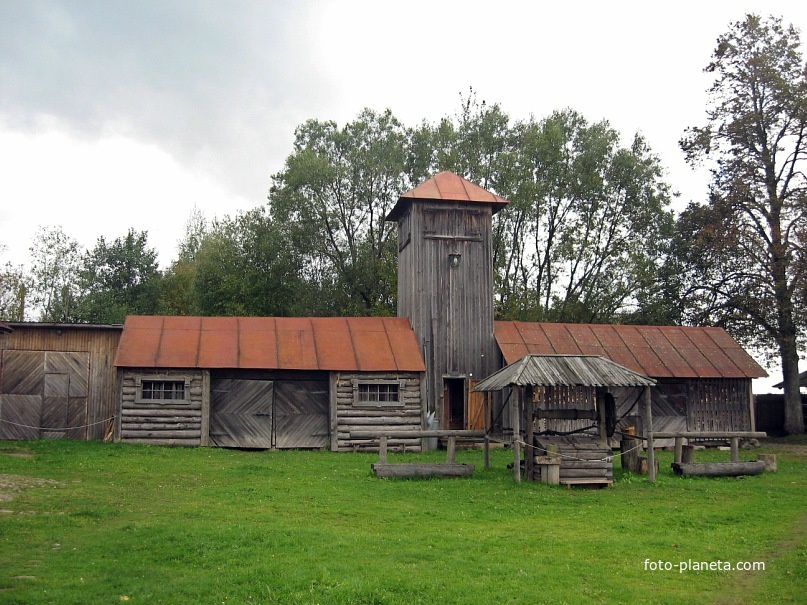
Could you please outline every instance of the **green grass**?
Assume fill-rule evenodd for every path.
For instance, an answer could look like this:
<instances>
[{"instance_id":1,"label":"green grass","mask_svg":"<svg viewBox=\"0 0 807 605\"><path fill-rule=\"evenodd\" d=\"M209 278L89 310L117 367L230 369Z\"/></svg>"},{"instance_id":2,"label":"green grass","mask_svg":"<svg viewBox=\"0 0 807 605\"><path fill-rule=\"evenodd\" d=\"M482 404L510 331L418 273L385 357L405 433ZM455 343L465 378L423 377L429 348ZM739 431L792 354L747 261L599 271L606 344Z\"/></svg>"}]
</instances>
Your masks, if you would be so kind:
<instances>
[{"instance_id":1,"label":"green grass","mask_svg":"<svg viewBox=\"0 0 807 605\"><path fill-rule=\"evenodd\" d=\"M59 481L15 492L13 500L1 503L0 534L0 603L216 603L319 603L324 604L504 603L537 605L543 603L807 603L807 445L802 441L766 445L761 451L778 453L779 472L744 478L680 478L670 472L671 453L660 452L661 473L655 486L616 467L614 487L602 490L570 489L513 482L509 451L493 451L491 471L482 470L480 451L459 451L457 461L476 463L477 471L471 479L419 480L377 480L369 472L376 455L286 451L270 452L171 448L63 441L0 442L0 474ZM645 561L762 561L766 571L645 571ZM390 456L392 460L443 460L444 452ZM727 452L697 452L696 460L728 460ZM742 452L748 460L757 452Z\"/></svg>"}]
</instances>

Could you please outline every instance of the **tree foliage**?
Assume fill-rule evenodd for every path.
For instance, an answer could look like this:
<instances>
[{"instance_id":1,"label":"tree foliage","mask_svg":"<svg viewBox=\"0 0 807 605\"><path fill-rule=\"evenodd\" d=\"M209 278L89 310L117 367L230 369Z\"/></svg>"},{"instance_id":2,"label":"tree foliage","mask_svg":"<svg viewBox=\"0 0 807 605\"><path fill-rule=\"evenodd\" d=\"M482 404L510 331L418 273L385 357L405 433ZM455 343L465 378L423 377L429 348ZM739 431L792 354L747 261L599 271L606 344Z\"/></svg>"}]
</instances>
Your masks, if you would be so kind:
<instances>
[{"instance_id":1,"label":"tree foliage","mask_svg":"<svg viewBox=\"0 0 807 605\"><path fill-rule=\"evenodd\" d=\"M91 323L122 324L127 315L156 314L160 308L161 275L158 267L156 250L148 247L147 231L140 232L130 229L125 236L109 242L103 237L99 237L94 248L84 255L81 268L78 273L78 300L75 312L75 321Z\"/></svg>"},{"instance_id":2,"label":"tree foliage","mask_svg":"<svg viewBox=\"0 0 807 605\"><path fill-rule=\"evenodd\" d=\"M29 275L31 285L28 294L29 304L37 312L39 321L54 322L67 322L76 320L76 306L79 293L77 281L81 260L81 250L76 240L65 234L61 227L40 227L30 248L31 260Z\"/></svg>"},{"instance_id":3,"label":"tree foliage","mask_svg":"<svg viewBox=\"0 0 807 605\"><path fill-rule=\"evenodd\" d=\"M781 360L785 385L787 432L804 432L798 385L798 347L807 332L807 308L804 295L807 270L804 233L807 228L807 184L804 171L807 160L807 73L802 59L798 32L778 18L747 15L744 20L732 24L728 32L720 37L706 72L714 74L707 111L707 125L689 129L680 143L690 162L711 161L713 177L709 202L691 204L679 218L677 243L678 271L682 278L684 308L690 322L721 324L745 342L775 353Z\"/></svg>"}]
</instances>

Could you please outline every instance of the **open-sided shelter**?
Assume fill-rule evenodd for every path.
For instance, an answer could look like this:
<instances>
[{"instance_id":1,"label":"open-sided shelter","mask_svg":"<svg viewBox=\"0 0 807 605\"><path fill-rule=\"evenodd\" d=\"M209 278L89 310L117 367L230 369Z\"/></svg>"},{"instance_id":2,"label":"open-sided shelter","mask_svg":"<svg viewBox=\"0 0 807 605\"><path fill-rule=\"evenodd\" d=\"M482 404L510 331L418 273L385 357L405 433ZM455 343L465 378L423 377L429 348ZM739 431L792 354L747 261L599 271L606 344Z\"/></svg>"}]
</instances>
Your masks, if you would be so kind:
<instances>
[{"instance_id":1,"label":"open-sided shelter","mask_svg":"<svg viewBox=\"0 0 807 605\"><path fill-rule=\"evenodd\" d=\"M326 448L344 451L378 447L377 440L350 440L350 431L370 427L382 429L421 428L424 420L422 396L424 365L408 320L395 318L296 318L135 316L127 318L115 361L121 389L116 437L119 441L171 445L209 445L250 448ZM420 439L400 440L397 444L419 450Z\"/></svg>"},{"instance_id":2,"label":"open-sided shelter","mask_svg":"<svg viewBox=\"0 0 807 605\"><path fill-rule=\"evenodd\" d=\"M752 379L768 375L748 353L721 328L707 327L562 324L500 321L495 324L496 339L506 363L511 363L530 353L546 355L598 355L655 380L656 384L652 390L653 428L657 432L697 431L754 431ZM633 387L617 387L610 389L616 400L616 412L621 426L632 424L642 431L643 423L639 409L641 390ZM541 393L546 406L558 408L581 405L581 400L593 403L592 390L573 387L549 387ZM549 427L561 431L576 430L582 422L566 420L549 423Z\"/></svg>"}]
</instances>

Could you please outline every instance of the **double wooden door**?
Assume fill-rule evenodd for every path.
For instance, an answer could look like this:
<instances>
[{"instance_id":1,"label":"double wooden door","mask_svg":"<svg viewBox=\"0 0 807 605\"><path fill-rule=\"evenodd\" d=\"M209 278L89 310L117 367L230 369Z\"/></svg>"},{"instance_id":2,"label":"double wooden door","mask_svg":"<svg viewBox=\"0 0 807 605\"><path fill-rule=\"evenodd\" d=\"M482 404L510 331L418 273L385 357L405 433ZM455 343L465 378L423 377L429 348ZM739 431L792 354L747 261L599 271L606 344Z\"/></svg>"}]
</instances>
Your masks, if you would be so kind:
<instances>
[{"instance_id":1,"label":"double wooden door","mask_svg":"<svg viewBox=\"0 0 807 605\"><path fill-rule=\"evenodd\" d=\"M211 386L210 441L215 446L265 449L323 448L329 444L328 419L328 382L320 380L278 380L214 378Z\"/></svg>"},{"instance_id":2,"label":"double wooden door","mask_svg":"<svg viewBox=\"0 0 807 605\"><path fill-rule=\"evenodd\" d=\"M55 352L12 350L4 350L2 354L2 383L0 387L0 439L29 439L69 437L75 439L87 439L87 430L89 375L89 352Z\"/></svg>"}]
</instances>

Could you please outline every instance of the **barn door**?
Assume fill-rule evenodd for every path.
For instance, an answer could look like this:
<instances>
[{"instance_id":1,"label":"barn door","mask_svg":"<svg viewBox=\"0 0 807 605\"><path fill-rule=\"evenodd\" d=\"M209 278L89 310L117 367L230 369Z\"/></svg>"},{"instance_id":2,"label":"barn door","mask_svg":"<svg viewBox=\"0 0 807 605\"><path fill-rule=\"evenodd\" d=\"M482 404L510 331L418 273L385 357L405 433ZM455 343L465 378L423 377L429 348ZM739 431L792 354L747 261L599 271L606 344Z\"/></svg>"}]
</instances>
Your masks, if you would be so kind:
<instances>
[{"instance_id":1,"label":"barn door","mask_svg":"<svg viewBox=\"0 0 807 605\"><path fill-rule=\"evenodd\" d=\"M8 350L3 352L3 379L0 388L0 439L37 439L41 437L57 438L66 436L77 439L87 439L87 414L89 363L89 354L85 352L53 352Z\"/></svg>"},{"instance_id":2,"label":"barn door","mask_svg":"<svg viewBox=\"0 0 807 605\"><path fill-rule=\"evenodd\" d=\"M215 379L211 386L210 438L211 444L224 447L263 448L272 448L274 384L271 380Z\"/></svg>"},{"instance_id":3,"label":"barn door","mask_svg":"<svg viewBox=\"0 0 807 605\"><path fill-rule=\"evenodd\" d=\"M280 449L303 448L323 448L329 446L329 423L328 418L329 386L327 381L311 380L289 380L276 382L274 407L275 427L275 447Z\"/></svg>"}]
</instances>

